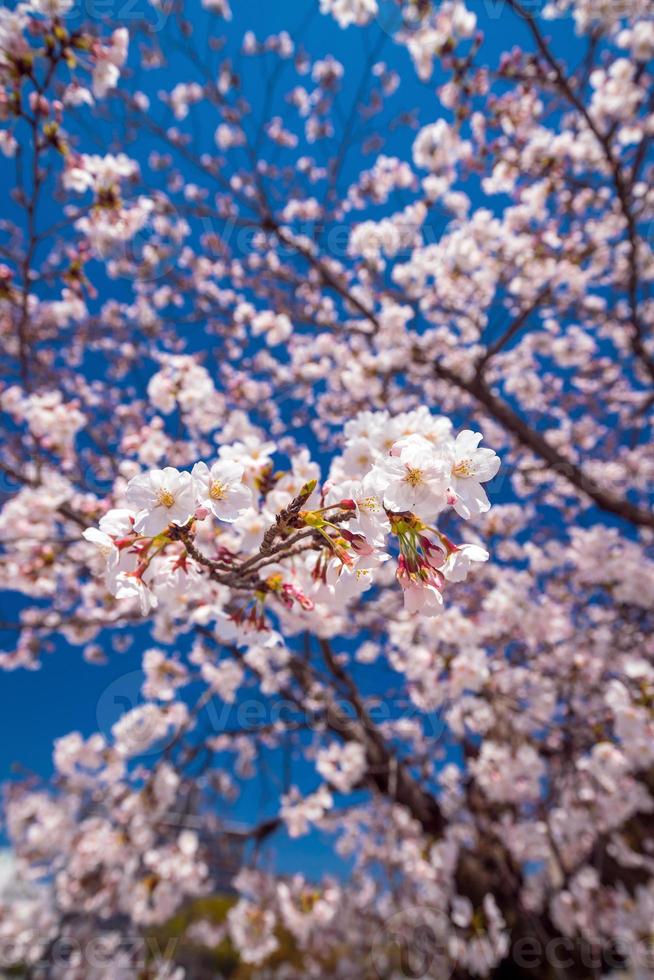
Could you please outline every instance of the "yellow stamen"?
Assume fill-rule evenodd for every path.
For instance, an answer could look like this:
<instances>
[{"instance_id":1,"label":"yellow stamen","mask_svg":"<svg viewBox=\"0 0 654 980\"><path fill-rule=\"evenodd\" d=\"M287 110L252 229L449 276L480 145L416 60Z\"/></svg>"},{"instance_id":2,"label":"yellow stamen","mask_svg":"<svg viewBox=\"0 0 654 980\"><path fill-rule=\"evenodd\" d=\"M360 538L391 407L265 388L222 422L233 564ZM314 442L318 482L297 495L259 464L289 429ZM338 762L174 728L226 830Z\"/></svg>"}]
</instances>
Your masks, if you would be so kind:
<instances>
[{"instance_id":1,"label":"yellow stamen","mask_svg":"<svg viewBox=\"0 0 654 980\"><path fill-rule=\"evenodd\" d=\"M167 508L171 508L175 502L175 498L172 492L168 490L164 489L160 489L157 496L157 500L159 504Z\"/></svg>"},{"instance_id":2,"label":"yellow stamen","mask_svg":"<svg viewBox=\"0 0 654 980\"><path fill-rule=\"evenodd\" d=\"M211 499L217 501L223 499L226 493L224 484L219 481L212 481L209 491L209 495Z\"/></svg>"},{"instance_id":3,"label":"yellow stamen","mask_svg":"<svg viewBox=\"0 0 654 980\"><path fill-rule=\"evenodd\" d=\"M467 478L473 476L472 460L463 458L452 468L452 475L461 478Z\"/></svg>"},{"instance_id":4,"label":"yellow stamen","mask_svg":"<svg viewBox=\"0 0 654 980\"><path fill-rule=\"evenodd\" d=\"M406 472L405 480L410 486L415 487L420 486L424 481L422 472L419 468L407 467Z\"/></svg>"}]
</instances>

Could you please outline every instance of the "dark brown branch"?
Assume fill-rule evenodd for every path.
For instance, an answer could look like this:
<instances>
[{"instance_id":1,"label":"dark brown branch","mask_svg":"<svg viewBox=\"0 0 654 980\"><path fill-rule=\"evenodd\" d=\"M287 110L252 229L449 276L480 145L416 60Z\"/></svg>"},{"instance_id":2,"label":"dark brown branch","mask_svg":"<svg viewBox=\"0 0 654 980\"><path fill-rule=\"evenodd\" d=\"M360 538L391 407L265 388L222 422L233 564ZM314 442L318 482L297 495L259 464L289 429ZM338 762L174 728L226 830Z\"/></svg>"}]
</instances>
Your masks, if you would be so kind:
<instances>
[{"instance_id":1,"label":"dark brown branch","mask_svg":"<svg viewBox=\"0 0 654 980\"><path fill-rule=\"evenodd\" d=\"M580 114L602 148L607 163L611 172L613 182L627 228L627 236L629 247L629 269L628 296L632 331L631 336L631 346L634 353L654 382L654 360L649 354L645 345L645 328L639 314L638 293L639 278L638 267L638 232L635 218L631 205L629 184L625 178L619 160L614 156L610 134L604 133L595 122L586 106L575 91L550 49L534 16L517 0L508 0L509 6L526 21L540 53L553 72L558 89L567 100Z\"/></svg>"},{"instance_id":2,"label":"dark brown branch","mask_svg":"<svg viewBox=\"0 0 654 980\"><path fill-rule=\"evenodd\" d=\"M369 766L368 779L383 795L406 807L429 836L441 836L445 823L436 799L419 785L407 770L405 763L392 752L368 713L355 683L335 657L328 640L320 639L319 644L325 661L333 676L341 683L356 713L358 724L354 725L352 719L344 715L335 705L330 706L329 724L333 731L350 741L357 741L364 746Z\"/></svg>"},{"instance_id":3,"label":"dark brown branch","mask_svg":"<svg viewBox=\"0 0 654 980\"><path fill-rule=\"evenodd\" d=\"M522 444L552 466L555 473L565 478L578 490L594 501L600 508L638 526L654 528L654 513L643 509L626 499L615 495L597 484L575 463L560 454L538 431L533 428L504 401L492 392L478 376L469 382L437 361L433 366L434 373L474 397L486 410L496 420Z\"/></svg>"},{"instance_id":4,"label":"dark brown branch","mask_svg":"<svg viewBox=\"0 0 654 980\"><path fill-rule=\"evenodd\" d=\"M486 364L516 336L528 320L532 313L534 313L545 300L549 293L549 285L540 290L533 302L518 315L500 337L493 343L489 345L484 353L478 360L476 364L476 372L478 377L481 377Z\"/></svg>"}]
</instances>

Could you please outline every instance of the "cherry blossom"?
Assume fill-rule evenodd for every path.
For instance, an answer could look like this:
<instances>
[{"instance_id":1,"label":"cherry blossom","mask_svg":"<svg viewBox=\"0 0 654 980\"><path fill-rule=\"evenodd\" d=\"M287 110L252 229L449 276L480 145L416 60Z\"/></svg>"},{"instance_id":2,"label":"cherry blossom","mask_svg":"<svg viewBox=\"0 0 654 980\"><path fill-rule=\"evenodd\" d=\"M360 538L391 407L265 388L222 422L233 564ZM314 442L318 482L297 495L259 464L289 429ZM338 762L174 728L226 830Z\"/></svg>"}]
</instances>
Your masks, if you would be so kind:
<instances>
[{"instance_id":1,"label":"cherry blossom","mask_svg":"<svg viewBox=\"0 0 654 980\"><path fill-rule=\"evenodd\" d=\"M436 515L444 508L447 478L448 474L445 459L436 453L422 437L418 436L404 441L404 445L398 444L397 455L391 455L378 464L377 471L386 484L383 494L384 504L390 511L412 511L428 519Z\"/></svg>"},{"instance_id":2,"label":"cherry blossom","mask_svg":"<svg viewBox=\"0 0 654 980\"><path fill-rule=\"evenodd\" d=\"M320 8L322 13L331 13L338 22L340 27L345 28L352 24L363 25L376 15L378 9L377 0L320 0Z\"/></svg>"},{"instance_id":3,"label":"cherry blossom","mask_svg":"<svg viewBox=\"0 0 654 980\"><path fill-rule=\"evenodd\" d=\"M216 461L210 468L203 462L195 463L192 472L192 477L195 484L195 492L198 503L209 510L222 521L233 522L243 515L252 503L252 492L243 482L244 466L235 461L225 459Z\"/></svg>"},{"instance_id":4,"label":"cherry blossom","mask_svg":"<svg viewBox=\"0 0 654 980\"><path fill-rule=\"evenodd\" d=\"M153 470L140 476L133 477L126 488L126 500L136 510L134 530L152 537L164 530L170 523L182 525L188 521L195 507L195 490L191 474L179 471L173 467L167 467L162 470Z\"/></svg>"},{"instance_id":5,"label":"cherry blossom","mask_svg":"<svg viewBox=\"0 0 654 980\"><path fill-rule=\"evenodd\" d=\"M577 980L650 976L654 886L651 838L654 747L652 432L654 398L652 21L650 0L510 0L467 5L461 0L314 0L296 17L291 5L268 5L269 34L245 6L210 0L94 15L67 0L26 0L0 9L0 165L8 195L0 231L0 418L0 582L5 592L0 663L22 698L14 725L35 714L26 692L41 667L80 691L85 715L65 721L38 773L18 768L4 786L3 815L9 849L0 856L0 971L58 980L189 977L207 971L284 978L435 976ZM29 755L11 730L12 757L27 766ZM62 720L44 711L34 734Z\"/></svg>"},{"instance_id":6,"label":"cherry blossom","mask_svg":"<svg viewBox=\"0 0 654 980\"><path fill-rule=\"evenodd\" d=\"M491 507L481 483L491 480L496 475L500 467L500 460L492 449L477 447L483 437L481 433L475 433L467 429L457 435L452 448L452 459L449 489L454 497L454 507L458 514L465 518L485 512Z\"/></svg>"},{"instance_id":7,"label":"cherry blossom","mask_svg":"<svg viewBox=\"0 0 654 980\"><path fill-rule=\"evenodd\" d=\"M274 912L269 909L262 910L254 904L241 899L237 905L229 912L229 929L236 945L241 950L244 961L250 963L259 963L264 960L278 948L278 942L274 935L275 917Z\"/></svg>"},{"instance_id":8,"label":"cherry blossom","mask_svg":"<svg viewBox=\"0 0 654 980\"><path fill-rule=\"evenodd\" d=\"M445 578L453 582L464 581L471 567L470 562L486 562L489 558L489 552L477 545L464 543L452 549L444 562L440 567Z\"/></svg>"},{"instance_id":9,"label":"cherry blossom","mask_svg":"<svg viewBox=\"0 0 654 980\"><path fill-rule=\"evenodd\" d=\"M365 754L362 746L356 743L349 743L341 747L334 744L323 750L318 754L316 766L319 772L335 789L345 793L352 789L357 783L365 771L366 765Z\"/></svg>"}]
</instances>

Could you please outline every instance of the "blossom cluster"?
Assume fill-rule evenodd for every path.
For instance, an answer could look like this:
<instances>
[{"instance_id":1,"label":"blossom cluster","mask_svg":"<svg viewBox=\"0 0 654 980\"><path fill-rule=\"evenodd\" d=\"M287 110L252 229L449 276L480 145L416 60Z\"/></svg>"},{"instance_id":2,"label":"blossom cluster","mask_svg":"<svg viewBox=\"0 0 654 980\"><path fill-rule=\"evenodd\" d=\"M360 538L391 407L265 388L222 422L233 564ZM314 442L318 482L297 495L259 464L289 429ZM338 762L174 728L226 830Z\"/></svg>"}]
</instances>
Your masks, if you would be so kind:
<instances>
[{"instance_id":1,"label":"blossom cluster","mask_svg":"<svg viewBox=\"0 0 654 980\"><path fill-rule=\"evenodd\" d=\"M133 476L124 488L124 506L112 509L100 519L99 528L88 528L83 536L98 548L106 561L106 584L118 598L137 597L145 613L170 591L170 575L179 581L172 594L205 572L225 586L236 586L257 596L273 595L289 608L296 604L308 612L320 601L338 607L373 586L376 573L388 559L389 536L398 543L397 574L407 610L433 615L440 611L445 581L464 581L473 562L487 561L488 553L477 544L455 544L434 523L450 507L465 520L488 512L490 504L482 485L495 476L501 463L493 450L478 447L483 435L467 430L452 438L450 421L421 409L393 419L383 413L361 415L347 425L344 453L333 460L328 480L319 488L315 477L301 486L299 496L282 491L283 478L263 494L272 444L265 455L243 444L222 445L214 462L197 462L189 473L169 466ZM213 552L204 555L195 545L205 541L204 521L216 525L209 535ZM234 525L226 547L220 525ZM261 514L277 517L266 533ZM264 542L277 531L280 537L274 549ZM264 623L259 610L255 621Z\"/></svg>"}]
</instances>

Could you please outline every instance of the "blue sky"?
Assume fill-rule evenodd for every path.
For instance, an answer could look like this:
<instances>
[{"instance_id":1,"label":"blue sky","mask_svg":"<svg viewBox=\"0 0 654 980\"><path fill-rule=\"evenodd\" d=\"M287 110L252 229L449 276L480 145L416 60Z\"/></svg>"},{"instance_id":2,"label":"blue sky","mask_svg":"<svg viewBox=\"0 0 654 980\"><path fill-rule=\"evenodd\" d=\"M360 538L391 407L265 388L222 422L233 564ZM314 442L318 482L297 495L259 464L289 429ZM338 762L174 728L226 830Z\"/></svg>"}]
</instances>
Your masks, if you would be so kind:
<instances>
[{"instance_id":1,"label":"blue sky","mask_svg":"<svg viewBox=\"0 0 654 980\"><path fill-rule=\"evenodd\" d=\"M58 646L45 658L38 672L19 671L3 674L0 680L0 716L3 720L4 737L0 745L0 778L15 776L14 764L47 777L52 770L51 747L54 739L75 729L87 735L99 729L106 734L122 709L138 702L139 666L142 652L148 642L146 629L138 631L136 640L126 652L110 652L107 665L100 667L83 662L80 648ZM227 30L235 54L244 30L253 29L259 39L285 28L295 37L300 24L305 23L304 44L314 56L331 52L346 67L345 95L352 95L359 83L364 57L380 33L377 27L365 32L352 28L342 32L331 18L310 11L314 0L256 0L246 3L234 0L234 20ZM471 4L486 35L486 62L494 62L498 54L514 44L532 48L527 28L497 0ZM425 85L417 81L407 54L387 37L379 57L402 73L404 107L417 106L422 124L434 120L439 111L433 84ZM167 118L156 96L160 88L195 77L181 54L173 54L165 71L137 73L138 85L153 101L153 118ZM129 27L138 14L154 26L163 26L164 15L150 7L145 0L83 0L87 14L110 12ZM576 63L581 54L568 20L547 30L557 38L559 55ZM266 87L255 62L245 64L249 79L245 87L256 111L261 112L266 100ZM209 35L210 16L194 2L185 5L187 16L192 17L200 46ZM247 817L268 806L275 795L269 796L257 786L250 791L238 814ZM113 296L121 301L129 298L129 283L101 279L99 303ZM303 870L318 869L322 860L311 839L301 847ZM216 123L208 114L198 118L198 140L209 148ZM16 618L16 596L0 596L0 619ZM144 163L151 146L144 138L130 145L128 152ZM47 225L57 218L57 206L52 200L44 205L39 219ZM384 149L405 156L408 151L406 135L398 137L398 145ZM0 163L0 177L6 185L13 181L12 167L5 162ZM111 142L111 132L101 123L95 132L106 145ZM355 173L356 160L346 163L345 179ZM0 636L4 647L11 645L10 635Z\"/></svg>"}]
</instances>

